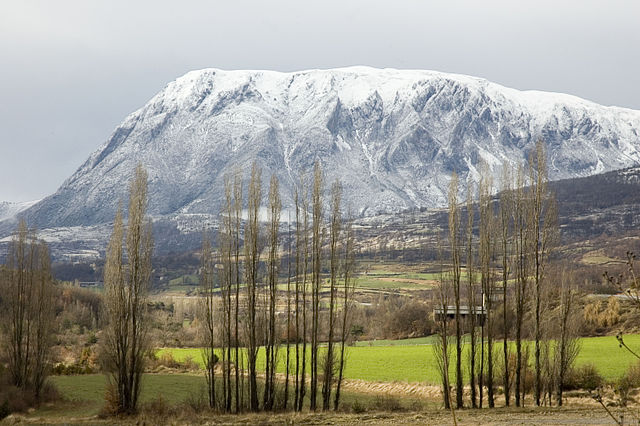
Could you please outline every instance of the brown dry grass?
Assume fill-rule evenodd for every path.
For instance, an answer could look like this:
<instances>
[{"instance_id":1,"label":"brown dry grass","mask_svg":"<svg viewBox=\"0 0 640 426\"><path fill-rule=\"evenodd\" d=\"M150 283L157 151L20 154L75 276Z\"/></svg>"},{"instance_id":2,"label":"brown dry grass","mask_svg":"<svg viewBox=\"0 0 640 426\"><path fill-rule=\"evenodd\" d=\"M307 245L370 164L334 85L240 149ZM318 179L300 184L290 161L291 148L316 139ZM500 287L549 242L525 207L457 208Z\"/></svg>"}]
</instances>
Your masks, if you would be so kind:
<instances>
[{"instance_id":1,"label":"brown dry grass","mask_svg":"<svg viewBox=\"0 0 640 426\"><path fill-rule=\"evenodd\" d=\"M193 424L206 425L248 424L255 425L288 425L297 424L306 425L349 424L384 425L391 424L436 425L453 424L451 412L439 409L431 409L426 411L408 412L368 412L360 414L344 413L308 413L310 412L275 414L267 413L232 415L221 415L206 412L197 414L191 412L175 413L169 416L159 416L151 414L143 414L133 417L112 418L106 419L92 418L82 419L78 418L58 419L12 417L5 420L5 424L25 423L38 424L108 424L137 425L148 424L189 425ZM573 405L569 407L555 408L503 408L476 410L465 409L456 411L455 415L459 425L500 425L513 424L578 425L613 424L613 420L602 409L591 406ZM617 416L623 411L613 409L613 414ZM628 422L634 419L627 414L625 418Z\"/></svg>"}]
</instances>

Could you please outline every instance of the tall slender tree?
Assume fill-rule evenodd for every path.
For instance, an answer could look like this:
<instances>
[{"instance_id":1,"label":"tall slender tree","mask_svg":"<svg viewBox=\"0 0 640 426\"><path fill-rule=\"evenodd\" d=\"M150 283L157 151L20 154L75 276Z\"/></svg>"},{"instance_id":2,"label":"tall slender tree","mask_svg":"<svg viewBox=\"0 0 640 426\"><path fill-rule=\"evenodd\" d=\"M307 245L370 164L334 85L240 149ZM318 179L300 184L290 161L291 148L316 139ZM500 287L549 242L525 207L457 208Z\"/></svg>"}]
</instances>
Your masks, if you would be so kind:
<instances>
[{"instance_id":1,"label":"tall slender tree","mask_svg":"<svg viewBox=\"0 0 640 426\"><path fill-rule=\"evenodd\" d=\"M512 204L510 198L512 195L512 188L510 166L505 162L502 169L501 186L499 201L500 235L499 234L502 281L503 348L503 362L504 366L503 377L503 386L505 401L505 406L510 406L510 380L509 357L509 342L508 344L510 326L508 319L508 294L507 290L510 273L510 262L509 241L511 234L510 230L511 224L511 208Z\"/></svg>"},{"instance_id":2,"label":"tall slender tree","mask_svg":"<svg viewBox=\"0 0 640 426\"><path fill-rule=\"evenodd\" d=\"M474 273L475 273L473 254L473 236L474 214L474 209L472 189L471 183L468 183L467 192L466 210L467 214L466 243L467 297L469 312L469 362L471 403L473 408L477 408L476 369L476 360L477 356L476 352L477 337L476 333L477 321L477 305Z\"/></svg>"},{"instance_id":3,"label":"tall slender tree","mask_svg":"<svg viewBox=\"0 0 640 426\"><path fill-rule=\"evenodd\" d=\"M294 282L295 290L294 302L295 308L295 317L294 315L296 347L295 348L295 374L294 397L294 408L297 412L299 406L298 401L301 397L301 389L305 386L300 381L300 373L301 353L300 349L301 331L301 286L300 280L301 270L301 260L300 253L302 249L302 244L300 216L300 189L296 186L293 194L295 213L295 278Z\"/></svg>"},{"instance_id":4,"label":"tall slender tree","mask_svg":"<svg viewBox=\"0 0 640 426\"><path fill-rule=\"evenodd\" d=\"M494 281L492 267L492 260L494 252L494 217L493 206L491 197L492 189L492 185L490 173L488 168L485 164L482 169L479 191L479 207L480 215L479 238L480 269L483 294L483 302L485 314L487 344L486 346L487 372L486 379L488 407L493 408L495 403L494 398L493 367L493 323L492 312Z\"/></svg>"},{"instance_id":5,"label":"tall slender tree","mask_svg":"<svg viewBox=\"0 0 640 426\"><path fill-rule=\"evenodd\" d=\"M252 165L248 196L248 217L245 228L245 275L247 294L247 314L248 342L247 353L249 384L249 406L252 411L258 411L259 407L257 383L257 357L258 353L257 326L257 308L258 272L260 251L259 242L260 238L259 231L259 210L261 202L261 170L254 161Z\"/></svg>"},{"instance_id":6,"label":"tall slender tree","mask_svg":"<svg viewBox=\"0 0 640 426\"><path fill-rule=\"evenodd\" d=\"M353 303L353 296L355 288L355 281L352 277L354 273L355 264L354 251L354 235L351 216L350 215L345 225L344 240L344 253L343 276L344 283L342 303L342 319L340 341L340 352L338 370L338 376L334 404L334 410L338 411L341 395L341 388L346 360L345 359L345 348L347 341L351 314Z\"/></svg>"},{"instance_id":7,"label":"tall slender tree","mask_svg":"<svg viewBox=\"0 0 640 426\"><path fill-rule=\"evenodd\" d=\"M267 335L265 350L265 375L264 398L264 409L269 410L273 409L275 400L275 374L277 359L277 345L276 306L279 266L279 229L281 209L281 203L279 191L279 181L274 173L271 178L269 190L269 239L268 272L268 293L267 298L268 302Z\"/></svg>"},{"instance_id":8,"label":"tall slender tree","mask_svg":"<svg viewBox=\"0 0 640 426\"><path fill-rule=\"evenodd\" d=\"M563 406L563 393L566 382L566 374L571 369L574 362L580 351L580 343L577 332L578 328L575 319L575 314L577 310L578 296L577 291L572 284L574 278L570 272L564 267L560 273L561 282L560 299L558 308L560 332L556 342L556 347L554 353L555 393L557 406Z\"/></svg>"},{"instance_id":9,"label":"tall slender tree","mask_svg":"<svg viewBox=\"0 0 640 426\"><path fill-rule=\"evenodd\" d=\"M511 210L513 221L513 237L515 277L515 335L516 357L514 392L516 406L520 406L524 403L523 382L522 373L525 366L523 362L522 333L529 282L530 272L529 256L527 251L530 244L530 237L527 225L527 210L528 206L525 199L525 180L522 167L518 166L516 173L515 185L511 200Z\"/></svg>"},{"instance_id":10,"label":"tall slender tree","mask_svg":"<svg viewBox=\"0 0 640 426\"><path fill-rule=\"evenodd\" d=\"M463 384L462 361L462 349L463 345L462 338L463 328L461 310L461 270L459 237L460 217L458 199L459 183L457 174L454 172L451 178L448 195L449 209L449 216L448 220L449 228L449 243L450 249L452 270L451 275L454 295L455 313L456 362L455 370L456 372L456 408L463 408Z\"/></svg>"},{"instance_id":11,"label":"tall slender tree","mask_svg":"<svg viewBox=\"0 0 640 426\"><path fill-rule=\"evenodd\" d=\"M323 370L323 386L322 390L323 404L323 410L329 410L331 402L331 392L333 387L335 358L334 349L334 328L337 281L338 277L340 260L339 243L341 236L342 219L341 214L341 208L342 186L337 179L332 186L331 193L331 212L330 235L329 247L330 251L329 257L330 265L330 278L329 283L330 287L328 321L328 333L327 350L325 356L325 362Z\"/></svg>"},{"instance_id":12,"label":"tall slender tree","mask_svg":"<svg viewBox=\"0 0 640 426\"><path fill-rule=\"evenodd\" d=\"M204 346L202 350L203 358L205 362L205 373L207 384L208 401L210 408L217 408L215 372L217 357L215 353L216 347L216 325L215 312L216 302L214 294L215 285L214 282L214 271L215 263L210 241L208 234L204 231L202 246L200 276L200 291L204 295L202 303L202 322L204 329Z\"/></svg>"},{"instance_id":13,"label":"tall slender tree","mask_svg":"<svg viewBox=\"0 0 640 426\"><path fill-rule=\"evenodd\" d=\"M289 393L289 387L291 367L290 365L291 357L291 350L290 346L291 342L291 319L292 315L291 282L292 267L291 269L292 253L291 226L291 216L289 211L287 223L287 276L286 299L286 348L285 371L285 382L283 408L286 410L288 405Z\"/></svg>"},{"instance_id":14,"label":"tall slender tree","mask_svg":"<svg viewBox=\"0 0 640 426\"><path fill-rule=\"evenodd\" d=\"M532 276L535 293L534 311L535 327L535 375L534 394L536 406L540 405L542 384L541 379L541 348L540 343L542 336L541 315L542 286L545 276L545 271L550 251L555 240L555 233L556 213L554 200L548 189L548 181L545 146L541 140L537 142L535 152L531 153L529 160L529 179L530 185L527 198L530 205L529 210L528 224L531 234L531 246L530 251L532 259Z\"/></svg>"},{"instance_id":15,"label":"tall slender tree","mask_svg":"<svg viewBox=\"0 0 640 426\"><path fill-rule=\"evenodd\" d=\"M105 332L105 351L109 361L109 373L114 382L118 403L117 411L123 413L132 413L136 411L141 388L141 380L145 362L144 354L148 348L148 322L147 307L148 291L151 275L151 258L153 245L150 221L146 218L147 200L147 174L142 166L138 164L129 187L129 204L127 229L125 241L127 264L124 264L123 247L124 227L120 208L116 214L113 233L109 244L104 272L106 316L109 322Z\"/></svg>"},{"instance_id":16,"label":"tall slender tree","mask_svg":"<svg viewBox=\"0 0 640 426\"><path fill-rule=\"evenodd\" d=\"M450 339L448 319L448 311L450 300L450 294L449 281L445 278L443 249L438 237L438 255L440 263L440 269L438 283L435 294L436 317L437 337L433 349L437 367L441 377L442 392L444 408L453 410L453 405L451 401L451 390L449 374L450 356Z\"/></svg>"},{"instance_id":17,"label":"tall slender tree","mask_svg":"<svg viewBox=\"0 0 640 426\"><path fill-rule=\"evenodd\" d=\"M300 394L298 400L298 411L302 411L306 389L306 378L308 330L308 275L310 255L310 251L309 234L310 230L309 223L309 211L308 192L303 177L301 177L301 183L300 187L301 195L302 224L301 228L298 220L298 248L301 243L302 247L296 250L302 253L302 260L301 264L302 274L301 288L302 308L302 350L301 369L299 390Z\"/></svg>"},{"instance_id":18,"label":"tall slender tree","mask_svg":"<svg viewBox=\"0 0 640 426\"><path fill-rule=\"evenodd\" d=\"M312 196L313 239L312 240L312 306L311 353L311 372L310 395L310 409L315 411L317 407L318 365L319 344L320 290L322 283L321 273L322 251L322 242L323 230L322 226L323 216L323 199L322 194L324 187L324 179L321 167L319 161L316 161L314 168L314 176Z\"/></svg>"},{"instance_id":19,"label":"tall slender tree","mask_svg":"<svg viewBox=\"0 0 640 426\"><path fill-rule=\"evenodd\" d=\"M235 370L235 412L239 413L244 404L242 391L244 387L241 381L244 380L244 370L242 374L239 373L243 368L243 363L241 358L240 349L239 319L240 313L240 295L241 277L240 246L240 237L243 190L241 171L237 170L234 175L233 192L234 201L233 204L233 230L232 247L234 252L235 292L235 308L234 313L235 359L236 363Z\"/></svg>"},{"instance_id":20,"label":"tall slender tree","mask_svg":"<svg viewBox=\"0 0 640 426\"><path fill-rule=\"evenodd\" d=\"M233 199L233 189L230 175L225 175L224 180L225 202L222 214L222 222L223 226L221 234L221 250L224 269L222 273L222 278L220 287L222 299L222 327L223 331L222 348L222 357L223 391L224 401L223 408L225 412L230 412L232 404L231 369L232 359L232 333L233 329L232 322L233 301L232 303L233 285L235 276L233 256L234 252L234 227L233 220L234 216Z\"/></svg>"}]
</instances>

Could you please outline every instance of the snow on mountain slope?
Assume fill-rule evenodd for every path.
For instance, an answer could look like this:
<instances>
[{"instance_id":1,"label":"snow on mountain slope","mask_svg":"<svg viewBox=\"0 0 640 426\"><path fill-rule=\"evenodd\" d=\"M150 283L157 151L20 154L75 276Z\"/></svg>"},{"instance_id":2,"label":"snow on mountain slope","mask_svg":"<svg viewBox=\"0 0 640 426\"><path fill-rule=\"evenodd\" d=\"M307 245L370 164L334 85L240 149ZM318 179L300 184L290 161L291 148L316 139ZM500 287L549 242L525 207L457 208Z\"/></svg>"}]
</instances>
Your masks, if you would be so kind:
<instances>
[{"instance_id":1,"label":"snow on mountain slope","mask_svg":"<svg viewBox=\"0 0 640 426\"><path fill-rule=\"evenodd\" d=\"M0 202L0 222L6 220L15 218L16 215L32 206L41 200L34 200L36 201L20 202Z\"/></svg>"},{"instance_id":2,"label":"snow on mountain slope","mask_svg":"<svg viewBox=\"0 0 640 426\"><path fill-rule=\"evenodd\" d=\"M551 179L583 176L640 164L640 111L602 106L569 95L509 89L479 78L428 71L353 67L349 68L282 73L271 71L227 71L211 69L190 72L170 83L139 110L129 115L110 137L56 192L23 213L38 228L101 224L112 220L118 201L126 197L127 185L136 163L141 162L149 172L150 213L157 218L183 218L217 215L223 202L223 175L240 169L246 177L254 159L263 168L264 193L272 172L280 178L284 207L291 205L292 186L299 181L299 173L310 171L315 160L322 161L328 183L340 178L345 188L344 200L363 216L415 207L439 207L445 204L447 187L452 170L476 182L481 161L487 162L498 179L503 161L521 162L539 138L547 141Z\"/></svg>"}]
</instances>

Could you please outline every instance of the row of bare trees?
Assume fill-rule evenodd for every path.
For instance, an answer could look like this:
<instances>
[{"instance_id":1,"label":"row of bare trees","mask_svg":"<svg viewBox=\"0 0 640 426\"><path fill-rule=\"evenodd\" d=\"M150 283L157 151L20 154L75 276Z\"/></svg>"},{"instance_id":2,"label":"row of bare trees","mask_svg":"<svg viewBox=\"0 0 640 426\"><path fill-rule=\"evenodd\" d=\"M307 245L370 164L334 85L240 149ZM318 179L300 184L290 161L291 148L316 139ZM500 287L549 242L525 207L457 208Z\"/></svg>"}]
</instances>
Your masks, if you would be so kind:
<instances>
[{"instance_id":1,"label":"row of bare trees","mask_svg":"<svg viewBox=\"0 0 640 426\"><path fill-rule=\"evenodd\" d=\"M203 241L201 277L201 291L203 299L202 320L205 338L204 358L206 362L209 403L211 407L226 412L235 412L284 409L302 410L308 395L308 408L316 411L320 395L323 410L337 409L340 400L353 291L353 234L349 220L344 221L341 202L342 188L337 180L331 187L328 210L325 205L325 190L324 177L320 165L316 163L310 185L303 175L293 193L294 211L283 217L279 183L275 174L270 179L266 205L267 219L264 225L260 219L263 196L261 170L254 162L249 179L247 196L245 201L243 178L239 172L225 178L225 202L222 213L218 249L213 249L208 236ZM282 224L286 219L287 228L283 229Z\"/></svg>"},{"instance_id":2,"label":"row of bare trees","mask_svg":"<svg viewBox=\"0 0 640 426\"><path fill-rule=\"evenodd\" d=\"M435 349L442 377L444 406L451 408L449 370L451 345L455 347L455 407L464 407L464 363L469 377L471 408L482 407L485 397L489 407L495 407L496 367L502 366L502 387L506 406L510 406L512 393L517 407L524 404L526 372L529 368L530 343L524 340L525 320L533 330L533 397L536 405L542 404L544 399L561 405L564 376L578 353L575 324L576 291L571 284L570 271L566 268L557 267L553 278L550 272L550 255L557 238L557 226L555 201L547 186L546 154L543 143L539 142L529 158L526 167L518 166L515 172L505 163L498 197L492 196L494 189L488 165L483 166L477 196L473 196L472 186L467 187L466 228L461 230L461 205L458 201L459 186L458 177L453 173L449 191L449 265L442 265L443 271L436 294L439 334ZM498 336L497 325L501 325L502 343L501 358L496 350ZM466 274L462 274L462 252L466 253ZM468 350L466 354L463 335L468 333ZM462 281L465 276L467 282L465 295ZM474 229L474 217L479 219Z\"/></svg>"}]
</instances>

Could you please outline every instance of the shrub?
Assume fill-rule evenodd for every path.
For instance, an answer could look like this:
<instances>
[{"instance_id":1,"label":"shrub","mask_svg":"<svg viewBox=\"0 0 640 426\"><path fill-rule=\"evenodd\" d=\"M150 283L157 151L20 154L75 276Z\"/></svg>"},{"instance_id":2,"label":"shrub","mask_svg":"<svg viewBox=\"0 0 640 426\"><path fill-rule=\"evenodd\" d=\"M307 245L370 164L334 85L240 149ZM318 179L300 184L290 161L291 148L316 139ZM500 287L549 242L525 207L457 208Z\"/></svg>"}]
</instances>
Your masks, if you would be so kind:
<instances>
[{"instance_id":1,"label":"shrub","mask_svg":"<svg viewBox=\"0 0 640 426\"><path fill-rule=\"evenodd\" d=\"M144 413L157 418L161 418L165 419L171 415L175 414L172 408L163 397L164 396L160 395L158 397L147 403L143 405L143 411Z\"/></svg>"},{"instance_id":2,"label":"shrub","mask_svg":"<svg viewBox=\"0 0 640 426\"><path fill-rule=\"evenodd\" d=\"M392 412L403 411L404 408L398 398L387 394L388 395L377 396L373 403L372 409L381 411Z\"/></svg>"},{"instance_id":3,"label":"shrub","mask_svg":"<svg viewBox=\"0 0 640 426\"><path fill-rule=\"evenodd\" d=\"M565 384L564 388L567 390L576 390L580 389L584 390L593 391L604 384L604 380L598 371L595 365L591 363L587 363L569 370L565 378Z\"/></svg>"},{"instance_id":4,"label":"shrub","mask_svg":"<svg viewBox=\"0 0 640 426\"><path fill-rule=\"evenodd\" d=\"M105 401L104 405L99 414L99 417L111 417L117 415L119 410L119 400L118 396L117 387L113 381L109 380L106 385L105 390Z\"/></svg>"},{"instance_id":5,"label":"shrub","mask_svg":"<svg viewBox=\"0 0 640 426\"><path fill-rule=\"evenodd\" d=\"M181 364L182 364L182 368L188 370L192 371L193 370L198 370L199 368L198 364L194 360L193 356L189 355L185 357L185 358Z\"/></svg>"},{"instance_id":6,"label":"shrub","mask_svg":"<svg viewBox=\"0 0 640 426\"><path fill-rule=\"evenodd\" d=\"M209 407L208 402L208 397L204 388L202 388L197 392L190 392L184 402L184 405L190 409L194 413L198 414L204 411Z\"/></svg>"},{"instance_id":7,"label":"shrub","mask_svg":"<svg viewBox=\"0 0 640 426\"><path fill-rule=\"evenodd\" d=\"M97 370L88 365L80 363L68 364L58 363L52 368L51 375L74 375L93 374Z\"/></svg>"},{"instance_id":8,"label":"shrub","mask_svg":"<svg viewBox=\"0 0 640 426\"><path fill-rule=\"evenodd\" d=\"M356 414L361 414L367 411L366 406L359 401L360 400L355 400L351 405L351 411Z\"/></svg>"},{"instance_id":9,"label":"shrub","mask_svg":"<svg viewBox=\"0 0 640 426\"><path fill-rule=\"evenodd\" d=\"M54 401L60 398L57 388L51 383L46 381L41 390L39 402L35 397L35 393L31 390L20 389L10 383L9 379L5 376L0 376L0 420L12 413L21 412L26 412L29 408L37 406L41 402L47 402Z\"/></svg>"},{"instance_id":10,"label":"shrub","mask_svg":"<svg viewBox=\"0 0 640 426\"><path fill-rule=\"evenodd\" d=\"M640 362L630 365L627 371L624 376L632 388L640 388Z\"/></svg>"},{"instance_id":11,"label":"shrub","mask_svg":"<svg viewBox=\"0 0 640 426\"><path fill-rule=\"evenodd\" d=\"M626 373L619 379L615 385L615 390L619 397L620 401L620 405L626 406L629 401L632 401L631 392L634 389L640 387L640 363L636 363L631 365L628 369Z\"/></svg>"},{"instance_id":12,"label":"shrub","mask_svg":"<svg viewBox=\"0 0 640 426\"><path fill-rule=\"evenodd\" d=\"M392 315L388 325L389 332L395 338L419 337L428 335L432 333L434 327L434 323L431 319L431 312L429 308L426 304L418 302L409 302L399 307Z\"/></svg>"},{"instance_id":13,"label":"shrub","mask_svg":"<svg viewBox=\"0 0 640 426\"><path fill-rule=\"evenodd\" d=\"M196 371L200 369L199 365L197 364L192 356L188 356L182 361L176 360L170 352L164 352L158 358L157 356L149 357L149 361L146 366L148 371L155 371L162 367L172 369L184 371Z\"/></svg>"}]
</instances>

